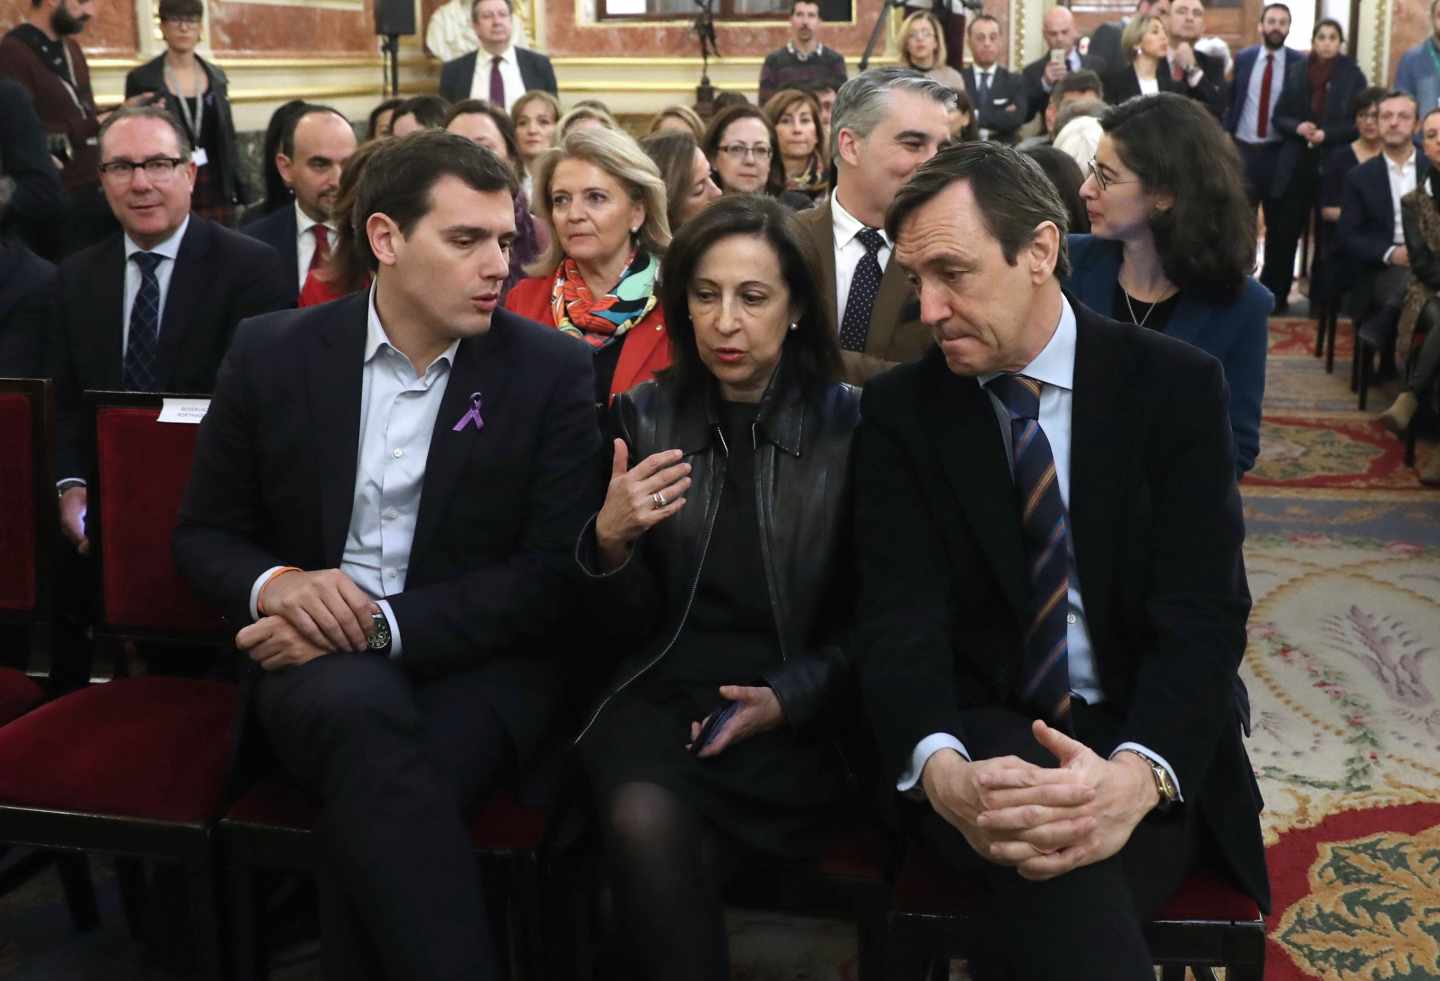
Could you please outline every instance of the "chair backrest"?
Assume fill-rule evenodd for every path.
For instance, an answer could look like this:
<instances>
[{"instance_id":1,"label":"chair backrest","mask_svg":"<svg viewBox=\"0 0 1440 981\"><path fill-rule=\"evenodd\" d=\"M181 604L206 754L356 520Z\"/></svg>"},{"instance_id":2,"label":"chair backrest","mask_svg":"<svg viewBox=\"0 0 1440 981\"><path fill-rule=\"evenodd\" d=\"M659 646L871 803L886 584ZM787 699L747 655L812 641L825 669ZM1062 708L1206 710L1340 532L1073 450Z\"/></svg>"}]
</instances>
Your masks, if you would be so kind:
<instances>
[{"instance_id":1,"label":"chair backrest","mask_svg":"<svg viewBox=\"0 0 1440 981\"><path fill-rule=\"evenodd\" d=\"M0 379L0 518L0 606L0 623L28 623L44 618L58 521L53 472L53 391L49 379Z\"/></svg>"},{"instance_id":2,"label":"chair backrest","mask_svg":"<svg viewBox=\"0 0 1440 981\"><path fill-rule=\"evenodd\" d=\"M100 629L108 635L160 641L215 640L227 633L221 615L197 597L173 565L171 540L190 473L199 427L195 424L159 422L164 396L134 393L86 392L94 408L96 462L89 499L91 539L98 555L101 589Z\"/></svg>"}]
</instances>

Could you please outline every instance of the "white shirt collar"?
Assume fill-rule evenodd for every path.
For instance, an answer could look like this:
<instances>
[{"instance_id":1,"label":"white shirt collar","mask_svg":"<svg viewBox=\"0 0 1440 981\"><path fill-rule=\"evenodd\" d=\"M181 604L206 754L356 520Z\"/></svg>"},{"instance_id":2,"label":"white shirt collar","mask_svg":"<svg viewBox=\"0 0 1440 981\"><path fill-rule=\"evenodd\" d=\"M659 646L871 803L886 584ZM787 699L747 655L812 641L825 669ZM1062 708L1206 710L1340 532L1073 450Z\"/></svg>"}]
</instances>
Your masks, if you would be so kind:
<instances>
[{"instance_id":1,"label":"white shirt collar","mask_svg":"<svg viewBox=\"0 0 1440 981\"><path fill-rule=\"evenodd\" d=\"M824 49L823 43L817 41L814 51L807 54L799 51L795 46L793 40L787 43L787 48L791 54L801 61L807 61L823 53Z\"/></svg>"},{"instance_id":2,"label":"white shirt collar","mask_svg":"<svg viewBox=\"0 0 1440 981\"><path fill-rule=\"evenodd\" d=\"M1075 314L1066 297L1061 293L1061 309L1058 323L1050 339L1040 353L1027 365L1017 373L1050 386L1073 392L1073 382L1077 331ZM993 372L976 376L979 383L984 386L1004 372Z\"/></svg>"},{"instance_id":3,"label":"white shirt collar","mask_svg":"<svg viewBox=\"0 0 1440 981\"><path fill-rule=\"evenodd\" d=\"M516 61L514 44L512 43L502 52L498 55L493 55L487 50L483 46L477 50L482 64L490 64L495 57L499 57L503 63L512 64Z\"/></svg>"},{"instance_id":4,"label":"white shirt collar","mask_svg":"<svg viewBox=\"0 0 1440 981\"><path fill-rule=\"evenodd\" d=\"M1416 163L1417 153L1412 147L1410 155L1404 163L1396 164L1387 154L1385 157L1387 165L1391 171L1401 174L1414 169Z\"/></svg>"},{"instance_id":5,"label":"white shirt collar","mask_svg":"<svg viewBox=\"0 0 1440 981\"><path fill-rule=\"evenodd\" d=\"M191 220L188 214L172 235L151 249L145 249L138 245L128 234L124 235L125 258L127 263L132 256L141 252L148 252L163 255L173 262L176 260L181 243Z\"/></svg>"},{"instance_id":6,"label":"white shirt collar","mask_svg":"<svg viewBox=\"0 0 1440 981\"><path fill-rule=\"evenodd\" d=\"M303 209L297 200L294 205L296 215L297 241L302 238L310 228L320 223L311 218ZM337 230L334 222L324 222L325 227L333 233Z\"/></svg>"},{"instance_id":7,"label":"white shirt collar","mask_svg":"<svg viewBox=\"0 0 1440 981\"><path fill-rule=\"evenodd\" d=\"M374 359L382 347L387 347L404 357L390 341L379 316L376 304L376 293L379 282L372 282L368 296L368 307L367 328L363 363L368 364ZM427 374L443 361L447 367L452 365L460 341L457 337L426 369Z\"/></svg>"},{"instance_id":8,"label":"white shirt collar","mask_svg":"<svg viewBox=\"0 0 1440 981\"><path fill-rule=\"evenodd\" d=\"M988 67L982 67L977 64L973 64L973 68L977 76L993 74L998 66L997 64L993 63Z\"/></svg>"},{"instance_id":9,"label":"white shirt collar","mask_svg":"<svg viewBox=\"0 0 1440 981\"><path fill-rule=\"evenodd\" d=\"M858 236L861 231L867 227L850 213L840 201L837 193L831 196L833 240L840 249L847 245ZM885 240L887 248L892 246L883 228L879 232Z\"/></svg>"}]
</instances>

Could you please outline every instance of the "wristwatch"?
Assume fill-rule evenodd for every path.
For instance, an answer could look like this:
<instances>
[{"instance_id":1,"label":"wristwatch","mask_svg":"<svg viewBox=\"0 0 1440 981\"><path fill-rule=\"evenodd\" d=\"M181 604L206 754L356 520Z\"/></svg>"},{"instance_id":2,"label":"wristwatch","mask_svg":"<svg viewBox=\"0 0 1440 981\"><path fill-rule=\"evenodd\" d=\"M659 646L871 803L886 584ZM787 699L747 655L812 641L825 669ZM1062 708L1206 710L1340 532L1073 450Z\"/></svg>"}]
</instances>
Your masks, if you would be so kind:
<instances>
[{"instance_id":1,"label":"wristwatch","mask_svg":"<svg viewBox=\"0 0 1440 981\"><path fill-rule=\"evenodd\" d=\"M376 612L371 615L374 629L368 640L368 649L372 652L383 654L388 656L392 642L391 630L387 618L383 612Z\"/></svg>"},{"instance_id":2,"label":"wristwatch","mask_svg":"<svg viewBox=\"0 0 1440 981\"><path fill-rule=\"evenodd\" d=\"M1125 749L1144 761L1151 769L1159 799L1155 811L1162 814L1179 801L1180 797L1178 787L1172 777L1169 770L1144 753L1131 749Z\"/></svg>"}]
</instances>

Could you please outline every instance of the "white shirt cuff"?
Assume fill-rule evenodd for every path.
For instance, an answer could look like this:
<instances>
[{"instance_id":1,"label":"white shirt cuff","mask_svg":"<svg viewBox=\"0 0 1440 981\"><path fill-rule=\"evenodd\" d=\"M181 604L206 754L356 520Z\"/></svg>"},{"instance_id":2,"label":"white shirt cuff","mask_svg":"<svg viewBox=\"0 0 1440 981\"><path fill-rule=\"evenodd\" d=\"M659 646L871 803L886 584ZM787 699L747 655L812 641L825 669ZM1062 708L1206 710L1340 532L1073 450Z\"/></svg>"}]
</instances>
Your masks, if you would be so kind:
<instances>
[{"instance_id":1,"label":"white shirt cuff","mask_svg":"<svg viewBox=\"0 0 1440 981\"><path fill-rule=\"evenodd\" d=\"M1183 801L1183 792L1178 777L1168 762L1160 755L1147 747L1137 743L1127 741L1119 744L1109 757L1113 759L1119 753L1127 751L1134 752L1159 765L1165 769L1173 782L1177 792L1177 801Z\"/></svg>"},{"instance_id":2,"label":"white shirt cuff","mask_svg":"<svg viewBox=\"0 0 1440 981\"><path fill-rule=\"evenodd\" d=\"M1197 64L1189 69L1186 73L1186 82L1190 87L1194 87L1204 80L1204 70Z\"/></svg>"},{"instance_id":3,"label":"white shirt cuff","mask_svg":"<svg viewBox=\"0 0 1440 981\"><path fill-rule=\"evenodd\" d=\"M276 566L268 569L259 575L252 586L249 599L249 609L252 621L260 619L261 615L258 608L259 596L265 585L275 573L284 568L284 566Z\"/></svg>"},{"instance_id":4,"label":"white shirt cuff","mask_svg":"<svg viewBox=\"0 0 1440 981\"><path fill-rule=\"evenodd\" d=\"M77 477L68 477L56 481L57 490L62 484L71 483L81 487L87 487L87 482L85 479Z\"/></svg>"},{"instance_id":5,"label":"white shirt cuff","mask_svg":"<svg viewBox=\"0 0 1440 981\"><path fill-rule=\"evenodd\" d=\"M387 599L380 599L376 601L389 624L391 640L391 648L388 656L392 661L400 657L402 649L401 634L398 622Z\"/></svg>"},{"instance_id":6,"label":"white shirt cuff","mask_svg":"<svg viewBox=\"0 0 1440 981\"><path fill-rule=\"evenodd\" d=\"M902 775L896 785L897 790L904 793L914 790L919 782L926 764L935 753L947 749L954 749L969 761L971 758L963 743L948 733L934 733L921 740L913 751L910 765Z\"/></svg>"},{"instance_id":7,"label":"white shirt cuff","mask_svg":"<svg viewBox=\"0 0 1440 981\"><path fill-rule=\"evenodd\" d=\"M1384 264L1389 265L1390 263L1391 257L1394 252L1399 246L1395 245L1386 250L1383 256L1383 260Z\"/></svg>"}]
</instances>

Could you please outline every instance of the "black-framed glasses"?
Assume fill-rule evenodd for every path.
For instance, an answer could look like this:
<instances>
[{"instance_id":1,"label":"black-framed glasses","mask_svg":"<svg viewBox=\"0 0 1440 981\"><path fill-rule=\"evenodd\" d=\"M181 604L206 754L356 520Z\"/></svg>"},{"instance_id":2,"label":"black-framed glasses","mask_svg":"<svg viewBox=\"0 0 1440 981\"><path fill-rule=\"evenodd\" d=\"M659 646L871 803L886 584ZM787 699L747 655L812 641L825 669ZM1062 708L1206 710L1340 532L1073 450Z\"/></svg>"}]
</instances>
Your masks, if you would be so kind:
<instances>
[{"instance_id":1,"label":"black-framed glasses","mask_svg":"<svg viewBox=\"0 0 1440 981\"><path fill-rule=\"evenodd\" d=\"M747 145L742 143L736 143L717 147L718 151L738 161L752 155L759 161L767 161L772 155L772 149L770 145L764 144Z\"/></svg>"},{"instance_id":2,"label":"black-framed glasses","mask_svg":"<svg viewBox=\"0 0 1440 981\"><path fill-rule=\"evenodd\" d=\"M98 167L101 176L116 183L129 183L137 170L144 170L148 179L155 183L165 183L173 178L177 168L186 163L189 158L181 157L156 157L142 161L114 160L102 163Z\"/></svg>"},{"instance_id":3,"label":"black-framed glasses","mask_svg":"<svg viewBox=\"0 0 1440 981\"><path fill-rule=\"evenodd\" d=\"M171 18L162 18L161 22L166 23L176 28L182 28L195 30L199 30L202 25L202 18L198 17L173 17Z\"/></svg>"},{"instance_id":4,"label":"black-framed glasses","mask_svg":"<svg viewBox=\"0 0 1440 981\"><path fill-rule=\"evenodd\" d=\"M1117 179L1112 177L1107 178L1093 157L1088 164L1088 173L1094 177L1098 185L1102 191L1108 190L1111 186L1139 182L1138 178Z\"/></svg>"}]
</instances>

